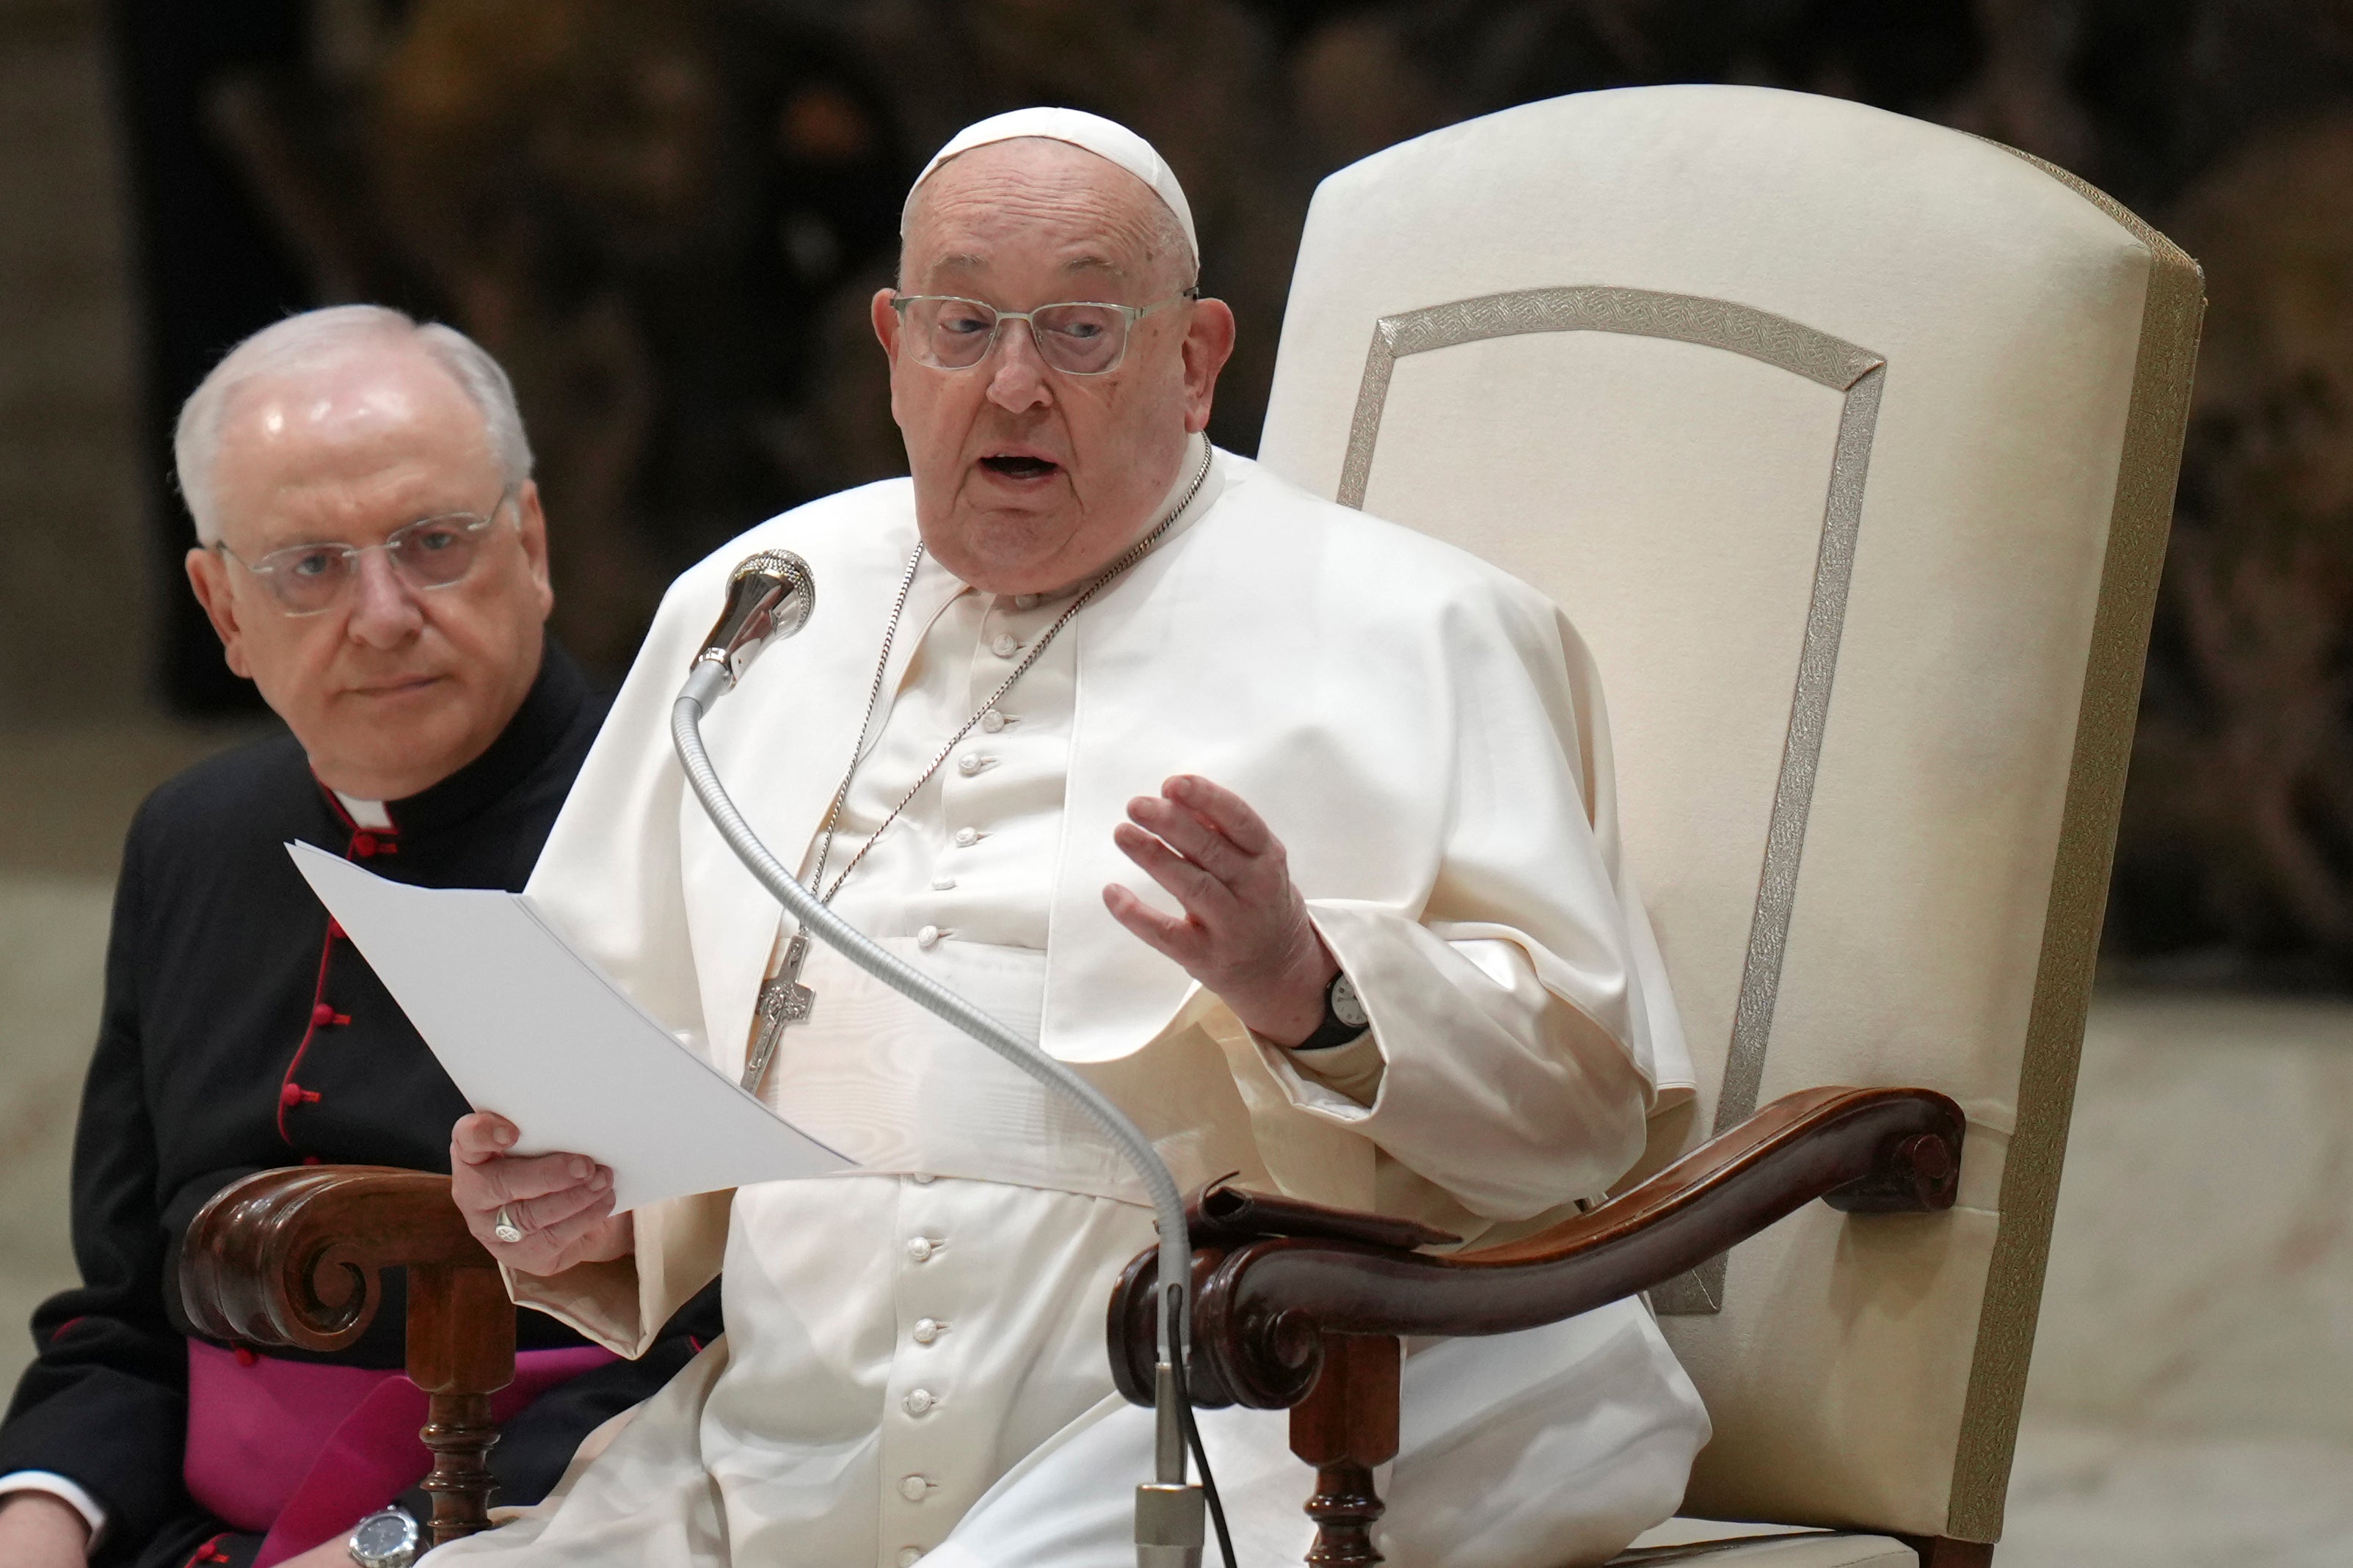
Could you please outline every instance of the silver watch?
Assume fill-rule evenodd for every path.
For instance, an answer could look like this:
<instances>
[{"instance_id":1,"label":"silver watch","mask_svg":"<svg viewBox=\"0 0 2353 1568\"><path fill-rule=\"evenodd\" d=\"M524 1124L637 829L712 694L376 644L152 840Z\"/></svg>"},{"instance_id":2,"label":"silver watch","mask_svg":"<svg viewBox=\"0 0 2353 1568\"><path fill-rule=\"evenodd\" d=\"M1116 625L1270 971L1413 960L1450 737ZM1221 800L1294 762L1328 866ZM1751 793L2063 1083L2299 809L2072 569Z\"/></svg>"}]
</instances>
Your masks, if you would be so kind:
<instances>
[{"instance_id":1,"label":"silver watch","mask_svg":"<svg viewBox=\"0 0 2353 1568\"><path fill-rule=\"evenodd\" d=\"M351 1560L362 1568L410 1568L420 1553L421 1533L417 1521L399 1507L386 1507L366 1516L355 1526L345 1545Z\"/></svg>"}]
</instances>

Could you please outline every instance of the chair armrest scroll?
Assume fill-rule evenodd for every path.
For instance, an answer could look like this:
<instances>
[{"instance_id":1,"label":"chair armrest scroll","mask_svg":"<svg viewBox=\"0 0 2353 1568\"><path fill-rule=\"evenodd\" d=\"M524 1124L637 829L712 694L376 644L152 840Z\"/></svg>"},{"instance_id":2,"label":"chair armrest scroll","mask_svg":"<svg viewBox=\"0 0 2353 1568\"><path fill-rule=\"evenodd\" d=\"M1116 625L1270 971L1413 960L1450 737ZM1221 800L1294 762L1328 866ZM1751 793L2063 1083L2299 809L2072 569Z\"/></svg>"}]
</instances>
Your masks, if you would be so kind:
<instances>
[{"instance_id":1,"label":"chair armrest scroll","mask_svg":"<svg viewBox=\"0 0 2353 1568\"><path fill-rule=\"evenodd\" d=\"M450 1196L447 1175L375 1166L301 1166L261 1171L222 1190L195 1216L183 1244L179 1284L190 1324L206 1336L258 1346L330 1352L348 1347L367 1328L382 1303L381 1270L396 1267L496 1269L495 1262L468 1231Z\"/></svg>"},{"instance_id":2,"label":"chair armrest scroll","mask_svg":"<svg viewBox=\"0 0 2353 1568\"><path fill-rule=\"evenodd\" d=\"M1928 1089L1818 1088L1785 1097L1620 1196L1544 1231L1498 1247L1442 1255L1324 1236L1226 1237L1196 1255L1190 1388L1197 1405L1288 1408L1314 1385L1327 1334L1464 1336L1517 1331L1578 1314L1669 1280L1820 1197L1850 1213L1932 1212L1950 1207L1957 1191L1964 1120L1951 1099ZM1114 1381L1131 1401L1150 1404L1154 1352L1150 1300L1157 1258L1148 1251L1130 1264L1113 1297L1110 1325Z\"/></svg>"}]
</instances>

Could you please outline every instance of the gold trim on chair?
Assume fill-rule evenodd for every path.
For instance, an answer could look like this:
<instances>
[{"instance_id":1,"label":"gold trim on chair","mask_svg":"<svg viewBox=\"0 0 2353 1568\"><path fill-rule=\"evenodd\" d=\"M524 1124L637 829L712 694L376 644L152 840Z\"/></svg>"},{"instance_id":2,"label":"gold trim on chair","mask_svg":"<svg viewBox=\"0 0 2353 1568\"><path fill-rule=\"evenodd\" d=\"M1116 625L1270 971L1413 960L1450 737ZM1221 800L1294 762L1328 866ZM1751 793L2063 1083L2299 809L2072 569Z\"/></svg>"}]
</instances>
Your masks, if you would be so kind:
<instances>
[{"instance_id":1,"label":"gold trim on chair","mask_svg":"<svg viewBox=\"0 0 2353 1568\"><path fill-rule=\"evenodd\" d=\"M1802 645L1714 1128L1718 1135L1745 1121L1757 1108L1847 604L1863 493L1885 370L1884 357L1784 317L1724 300L1634 289L1588 286L1534 289L1477 297L1384 317L1375 326L1352 421L1336 500L1362 509L1396 361L1409 355L1500 337L1541 332L1590 331L1669 339L1734 353L1780 368L1844 395ZM1651 1293L1655 1310L1670 1315L1720 1312L1727 1258L1721 1255Z\"/></svg>"},{"instance_id":2,"label":"gold trim on chair","mask_svg":"<svg viewBox=\"0 0 2353 1568\"><path fill-rule=\"evenodd\" d=\"M2203 301L2201 270L2184 251L2112 198L2056 165L2005 147L2091 202L2147 247L2151 259L2130 400L2018 1090L2016 1119L2000 1191L2000 1215L1971 1367L1948 1504L1947 1536L1978 1542L1999 1540L2046 1264L2116 830L2189 401Z\"/></svg>"}]
</instances>

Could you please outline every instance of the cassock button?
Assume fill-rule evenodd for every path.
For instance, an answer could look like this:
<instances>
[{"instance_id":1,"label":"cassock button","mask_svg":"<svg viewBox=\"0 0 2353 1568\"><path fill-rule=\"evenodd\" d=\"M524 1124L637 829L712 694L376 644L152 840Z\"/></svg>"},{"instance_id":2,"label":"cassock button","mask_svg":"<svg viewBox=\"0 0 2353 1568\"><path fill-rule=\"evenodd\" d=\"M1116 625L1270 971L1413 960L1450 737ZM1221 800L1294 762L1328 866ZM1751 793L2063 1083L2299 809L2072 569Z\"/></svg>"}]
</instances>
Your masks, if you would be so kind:
<instances>
[{"instance_id":1,"label":"cassock button","mask_svg":"<svg viewBox=\"0 0 2353 1568\"><path fill-rule=\"evenodd\" d=\"M923 1476L912 1474L903 1478L899 1486L899 1489L902 1498L911 1502L923 1500L929 1489L929 1483Z\"/></svg>"},{"instance_id":2,"label":"cassock button","mask_svg":"<svg viewBox=\"0 0 2353 1568\"><path fill-rule=\"evenodd\" d=\"M927 1317L919 1320L913 1327L912 1334L916 1342L927 1345L936 1342L942 1331L942 1326L936 1320Z\"/></svg>"},{"instance_id":3,"label":"cassock button","mask_svg":"<svg viewBox=\"0 0 2353 1568\"><path fill-rule=\"evenodd\" d=\"M1021 644L1009 633L1000 633L995 639L991 646L994 652L999 658L1010 658L1018 649Z\"/></svg>"},{"instance_id":4,"label":"cassock button","mask_svg":"<svg viewBox=\"0 0 2353 1568\"><path fill-rule=\"evenodd\" d=\"M921 1549L910 1546L901 1550L897 1555L896 1561L899 1568L913 1568L924 1554Z\"/></svg>"},{"instance_id":5,"label":"cassock button","mask_svg":"<svg viewBox=\"0 0 2353 1568\"><path fill-rule=\"evenodd\" d=\"M1000 731L1004 727L1007 721L1004 716L996 709L992 708L984 712L980 721L980 726L985 732L994 733Z\"/></svg>"},{"instance_id":6,"label":"cassock button","mask_svg":"<svg viewBox=\"0 0 2353 1568\"><path fill-rule=\"evenodd\" d=\"M289 1080L282 1085L280 1097L281 1106L290 1108L301 1102L303 1092L299 1085Z\"/></svg>"},{"instance_id":7,"label":"cassock button","mask_svg":"<svg viewBox=\"0 0 2353 1568\"><path fill-rule=\"evenodd\" d=\"M968 826L957 829L953 838L955 845L962 847L970 847L977 842L979 835L976 829Z\"/></svg>"},{"instance_id":8,"label":"cassock button","mask_svg":"<svg viewBox=\"0 0 2353 1568\"><path fill-rule=\"evenodd\" d=\"M930 885L932 889L939 891L953 890L957 885L954 878L942 876L934 878Z\"/></svg>"},{"instance_id":9,"label":"cassock button","mask_svg":"<svg viewBox=\"0 0 2353 1568\"><path fill-rule=\"evenodd\" d=\"M958 760L958 772L965 776L972 776L980 772L983 766L983 760L978 754L969 753Z\"/></svg>"},{"instance_id":10,"label":"cassock button","mask_svg":"<svg viewBox=\"0 0 2353 1568\"><path fill-rule=\"evenodd\" d=\"M362 858L371 858L377 852L378 841L373 834L363 831L353 837L351 846L353 853Z\"/></svg>"},{"instance_id":11,"label":"cassock button","mask_svg":"<svg viewBox=\"0 0 2353 1568\"><path fill-rule=\"evenodd\" d=\"M936 1174L927 1172L919 1172L912 1174L910 1179L917 1185L927 1186L934 1184L937 1179Z\"/></svg>"},{"instance_id":12,"label":"cassock button","mask_svg":"<svg viewBox=\"0 0 2353 1568\"><path fill-rule=\"evenodd\" d=\"M902 1399L902 1406L910 1415L922 1415L933 1408L935 1403L935 1397L929 1390L918 1387L910 1391Z\"/></svg>"},{"instance_id":13,"label":"cassock button","mask_svg":"<svg viewBox=\"0 0 2353 1568\"><path fill-rule=\"evenodd\" d=\"M928 950L935 946L941 938L940 929L934 925L925 925L920 929L916 935L916 942L920 949Z\"/></svg>"},{"instance_id":14,"label":"cassock button","mask_svg":"<svg viewBox=\"0 0 2353 1568\"><path fill-rule=\"evenodd\" d=\"M906 1244L906 1251L910 1259L916 1263L926 1262L934 1254L936 1247L933 1241L922 1235L909 1238Z\"/></svg>"},{"instance_id":15,"label":"cassock button","mask_svg":"<svg viewBox=\"0 0 2353 1568\"><path fill-rule=\"evenodd\" d=\"M334 1021L335 1014L332 1005L323 1002L314 1005L311 1016L312 1025L321 1027L327 1026Z\"/></svg>"},{"instance_id":16,"label":"cassock button","mask_svg":"<svg viewBox=\"0 0 2353 1568\"><path fill-rule=\"evenodd\" d=\"M1015 605L1018 609L1025 611L1035 607L1039 601L1039 595L1033 594L1021 594L1015 596Z\"/></svg>"}]
</instances>

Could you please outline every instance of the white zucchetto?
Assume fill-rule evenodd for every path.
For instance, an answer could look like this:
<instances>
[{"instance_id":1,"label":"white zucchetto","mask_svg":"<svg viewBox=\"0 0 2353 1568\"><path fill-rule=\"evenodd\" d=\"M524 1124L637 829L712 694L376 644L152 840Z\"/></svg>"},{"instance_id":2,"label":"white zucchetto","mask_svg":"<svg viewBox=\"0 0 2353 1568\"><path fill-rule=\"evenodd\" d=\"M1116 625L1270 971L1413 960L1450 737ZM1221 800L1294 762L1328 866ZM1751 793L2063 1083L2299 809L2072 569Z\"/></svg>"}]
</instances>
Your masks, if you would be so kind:
<instances>
[{"instance_id":1,"label":"white zucchetto","mask_svg":"<svg viewBox=\"0 0 2353 1568\"><path fill-rule=\"evenodd\" d=\"M1087 111L1064 108L1033 107L996 115L974 123L954 136L932 157L912 185L902 212L902 237L917 192L937 169L955 157L985 144L1023 138L1040 138L1066 142L1097 155L1132 174L1152 189L1175 216L1198 263L1199 245L1188 203L1176 175L1147 141L1123 125Z\"/></svg>"}]
</instances>

